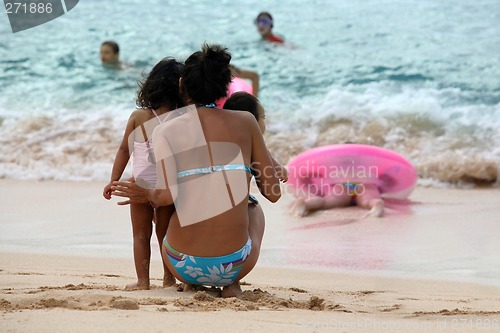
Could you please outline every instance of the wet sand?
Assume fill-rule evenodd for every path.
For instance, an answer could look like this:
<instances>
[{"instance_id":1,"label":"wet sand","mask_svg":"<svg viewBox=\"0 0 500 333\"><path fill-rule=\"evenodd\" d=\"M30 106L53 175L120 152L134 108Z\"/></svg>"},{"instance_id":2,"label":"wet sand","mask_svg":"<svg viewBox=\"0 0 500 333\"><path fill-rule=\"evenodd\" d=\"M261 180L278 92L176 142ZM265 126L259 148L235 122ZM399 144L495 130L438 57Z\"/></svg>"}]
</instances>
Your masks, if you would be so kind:
<instances>
[{"instance_id":1,"label":"wet sand","mask_svg":"<svg viewBox=\"0 0 500 333\"><path fill-rule=\"evenodd\" d=\"M497 276L499 236L497 222L499 190L468 190L418 189L411 197L412 203L394 204L383 219L358 220L364 212L354 207L321 213L300 219L287 214L292 199L286 195L276 206L261 200L267 217L267 228L260 262L255 270L244 279L243 292L240 298L222 299L215 290L180 293L175 287L161 288L161 262L153 245L152 287L149 291L124 292L124 286L135 279L132 256L130 223L127 210L101 198L102 183L27 182L2 180L0 186L2 201L0 205L0 307L2 315L0 331L17 332L72 332L189 331L225 331L229 324L249 331L290 332L495 332L499 329L500 309L500 287Z\"/></svg>"}]
</instances>

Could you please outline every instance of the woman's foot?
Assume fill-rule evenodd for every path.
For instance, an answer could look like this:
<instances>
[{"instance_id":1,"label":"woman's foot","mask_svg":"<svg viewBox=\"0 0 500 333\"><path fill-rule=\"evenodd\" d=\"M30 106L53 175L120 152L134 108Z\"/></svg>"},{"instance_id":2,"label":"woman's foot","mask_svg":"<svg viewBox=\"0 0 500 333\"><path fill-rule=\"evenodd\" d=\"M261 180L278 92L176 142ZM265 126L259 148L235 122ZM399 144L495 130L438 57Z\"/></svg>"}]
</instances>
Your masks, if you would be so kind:
<instances>
[{"instance_id":1,"label":"woman's foot","mask_svg":"<svg viewBox=\"0 0 500 333\"><path fill-rule=\"evenodd\" d=\"M239 281L237 281L232 284L223 288L221 295L225 298L231 297L235 297L243 292L242 291Z\"/></svg>"},{"instance_id":2,"label":"woman's foot","mask_svg":"<svg viewBox=\"0 0 500 333\"><path fill-rule=\"evenodd\" d=\"M176 280L172 273L170 273L170 271L164 273L163 282L163 287L168 287L172 286L176 284Z\"/></svg>"},{"instance_id":3,"label":"woman's foot","mask_svg":"<svg viewBox=\"0 0 500 333\"><path fill-rule=\"evenodd\" d=\"M150 288L150 286L149 281L139 281L136 283L130 284L125 287L126 292L127 291L144 290L149 290Z\"/></svg>"}]
</instances>

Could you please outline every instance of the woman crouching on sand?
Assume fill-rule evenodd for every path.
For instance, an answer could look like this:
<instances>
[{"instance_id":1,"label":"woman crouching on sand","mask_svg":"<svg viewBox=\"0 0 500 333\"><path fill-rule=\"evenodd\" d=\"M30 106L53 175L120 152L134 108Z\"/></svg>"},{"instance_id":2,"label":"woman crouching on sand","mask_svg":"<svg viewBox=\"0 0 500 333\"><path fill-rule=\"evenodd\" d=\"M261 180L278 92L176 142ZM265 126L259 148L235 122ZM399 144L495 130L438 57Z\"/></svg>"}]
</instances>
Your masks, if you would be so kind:
<instances>
[{"instance_id":1,"label":"woman crouching on sand","mask_svg":"<svg viewBox=\"0 0 500 333\"><path fill-rule=\"evenodd\" d=\"M157 127L153 134L154 150L156 159L158 179L165 183L157 183L156 189L148 190L127 182L114 182L113 195L130 198L120 204L138 203L150 201L158 205L175 204L176 212L172 215L162 249L163 260L177 279L189 285L223 286L222 296L231 297L241 292L239 281L251 271L257 262L265 226L264 216L260 205L248 204L249 183L253 173L260 191L270 202L276 202L281 196L279 181L256 119L249 113L217 109L214 103L226 94L227 86L231 80L229 64L231 56L226 49L216 45L209 46L205 44L201 51L195 52L186 60L184 74L181 80L181 89L190 105L182 110L175 119Z\"/></svg>"}]
</instances>

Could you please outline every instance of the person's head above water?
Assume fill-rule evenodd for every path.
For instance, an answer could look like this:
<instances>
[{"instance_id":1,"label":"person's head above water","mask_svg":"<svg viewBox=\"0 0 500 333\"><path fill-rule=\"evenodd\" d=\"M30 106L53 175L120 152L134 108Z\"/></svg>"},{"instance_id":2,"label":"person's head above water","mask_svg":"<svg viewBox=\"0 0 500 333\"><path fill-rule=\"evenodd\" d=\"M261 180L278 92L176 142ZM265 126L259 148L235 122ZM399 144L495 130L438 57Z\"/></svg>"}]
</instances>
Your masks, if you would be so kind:
<instances>
[{"instance_id":1,"label":"person's head above water","mask_svg":"<svg viewBox=\"0 0 500 333\"><path fill-rule=\"evenodd\" d=\"M157 109L163 106L168 106L171 110L184 105L179 90L179 80L182 74L184 67L184 65L171 58L165 58L155 65L147 77L142 81L138 83L139 87L137 95L136 104L139 108L150 109Z\"/></svg>"},{"instance_id":2,"label":"person's head above water","mask_svg":"<svg viewBox=\"0 0 500 333\"><path fill-rule=\"evenodd\" d=\"M254 116L258 123L260 129L263 134L266 129L265 120L265 112L259 100L254 96L246 92L236 92L229 97L224 104L223 109L235 110L248 111Z\"/></svg>"},{"instance_id":3,"label":"person's head above water","mask_svg":"<svg viewBox=\"0 0 500 333\"><path fill-rule=\"evenodd\" d=\"M255 22L256 26L259 33L263 38L271 42L283 43L284 42L282 38L275 36L272 32L272 30L274 26L274 21L272 15L268 12L260 12L255 20Z\"/></svg>"},{"instance_id":4,"label":"person's head above water","mask_svg":"<svg viewBox=\"0 0 500 333\"><path fill-rule=\"evenodd\" d=\"M113 41L105 41L101 44L100 49L100 57L103 64L115 64L119 63L119 47L117 43Z\"/></svg>"},{"instance_id":5,"label":"person's head above water","mask_svg":"<svg viewBox=\"0 0 500 333\"><path fill-rule=\"evenodd\" d=\"M182 88L190 102L200 105L205 105L213 103L219 99L226 96L227 92L227 88L232 79L231 71L229 65L231 58L231 54L223 47L219 45L209 45L205 43L202 47L202 50L194 53L185 61L185 66L184 73L182 77Z\"/></svg>"}]
</instances>

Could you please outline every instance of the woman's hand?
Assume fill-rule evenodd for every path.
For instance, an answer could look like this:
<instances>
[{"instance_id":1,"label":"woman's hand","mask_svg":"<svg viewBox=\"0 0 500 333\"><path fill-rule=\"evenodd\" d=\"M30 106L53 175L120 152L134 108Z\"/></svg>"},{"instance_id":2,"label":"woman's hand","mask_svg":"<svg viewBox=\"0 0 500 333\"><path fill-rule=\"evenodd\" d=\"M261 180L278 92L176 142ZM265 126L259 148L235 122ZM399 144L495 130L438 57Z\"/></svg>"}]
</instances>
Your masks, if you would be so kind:
<instances>
[{"instance_id":1,"label":"woman's hand","mask_svg":"<svg viewBox=\"0 0 500 333\"><path fill-rule=\"evenodd\" d=\"M129 200L118 202L118 205L122 205L142 203L147 203L150 201L148 197L148 190L143 188L139 186L133 181L113 181L111 188L113 196L125 197L130 199Z\"/></svg>"},{"instance_id":2,"label":"woman's hand","mask_svg":"<svg viewBox=\"0 0 500 333\"><path fill-rule=\"evenodd\" d=\"M109 200L111 199L112 191L111 186L112 188L112 181L105 186L105 187L103 191L103 195L105 199Z\"/></svg>"}]
</instances>

